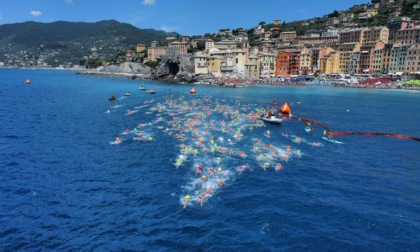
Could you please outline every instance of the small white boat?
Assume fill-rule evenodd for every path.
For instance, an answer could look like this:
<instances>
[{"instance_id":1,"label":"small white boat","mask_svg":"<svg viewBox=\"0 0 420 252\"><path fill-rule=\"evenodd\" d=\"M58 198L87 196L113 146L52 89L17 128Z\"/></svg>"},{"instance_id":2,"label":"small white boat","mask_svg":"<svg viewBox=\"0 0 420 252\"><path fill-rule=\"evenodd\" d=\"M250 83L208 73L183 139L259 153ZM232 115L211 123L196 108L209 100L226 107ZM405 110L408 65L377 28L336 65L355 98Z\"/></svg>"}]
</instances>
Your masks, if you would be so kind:
<instances>
[{"instance_id":1,"label":"small white boat","mask_svg":"<svg viewBox=\"0 0 420 252\"><path fill-rule=\"evenodd\" d=\"M131 96L131 93L130 92L126 92L125 94L124 92L124 96Z\"/></svg>"},{"instance_id":2,"label":"small white boat","mask_svg":"<svg viewBox=\"0 0 420 252\"><path fill-rule=\"evenodd\" d=\"M260 119L266 122L277 124L281 124L281 123L283 120L274 116L270 116L272 117L260 117Z\"/></svg>"},{"instance_id":3,"label":"small white boat","mask_svg":"<svg viewBox=\"0 0 420 252\"><path fill-rule=\"evenodd\" d=\"M327 137L322 137L322 139L329 142L338 144L342 144L343 143L334 139L330 139Z\"/></svg>"},{"instance_id":4,"label":"small white boat","mask_svg":"<svg viewBox=\"0 0 420 252\"><path fill-rule=\"evenodd\" d=\"M142 86L137 89L144 91L147 89L143 86Z\"/></svg>"}]
</instances>

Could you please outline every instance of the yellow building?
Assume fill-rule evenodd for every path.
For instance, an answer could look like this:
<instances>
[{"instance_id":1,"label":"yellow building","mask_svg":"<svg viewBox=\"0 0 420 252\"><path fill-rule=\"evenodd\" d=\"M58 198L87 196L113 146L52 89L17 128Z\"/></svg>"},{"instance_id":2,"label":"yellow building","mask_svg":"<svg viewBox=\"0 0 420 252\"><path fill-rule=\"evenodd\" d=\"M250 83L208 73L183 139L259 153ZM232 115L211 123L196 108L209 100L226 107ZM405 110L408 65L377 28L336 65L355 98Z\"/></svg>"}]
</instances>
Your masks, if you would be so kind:
<instances>
[{"instance_id":1,"label":"yellow building","mask_svg":"<svg viewBox=\"0 0 420 252\"><path fill-rule=\"evenodd\" d=\"M379 27L374 27L365 29L362 33L362 38L361 43L363 44L369 42L383 41L384 43L388 43L389 31L390 30L386 27L383 26Z\"/></svg>"},{"instance_id":2,"label":"yellow building","mask_svg":"<svg viewBox=\"0 0 420 252\"><path fill-rule=\"evenodd\" d=\"M300 70L302 74L302 75L306 75L310 73L311 73L311 52L308 48L304 47L301 52L300 65Z\"/></svg>"},{"instance_id":3,"label":"yellow building","mask_svg":"<svg viewBox=\"0 0 420 252\"><path fill-rule=\"evenodd\" d=\"M144 44L137 44L136 48L136 52L139 53L145 50L146 50L146 45Z\"/></svg>"},{"instance_id":4,"label":"yellow building","mask_svg":"<svg viewBox=\"0 0 420 252\"><path fill-rule=\"evenodd\" d=\"M357 69L349 67L351 65L355 66L354 65L353 58L355 58L351 56L360 52L361 43L359 42L352 42L350 43L346 43L340 44L340 49L339 72L342 73L347 74L351 74L356 73Z\"/></svg>"},{"instance_id":5,"label":"yellow building","mask_svg":"<svg viewBox=\"0 0 420 252\"><path fill-rule=\"evenodd\" d=\"M342 44L353 43L362 43L362 35L365 30L368 30L365 28L360 28L356 29L346 29L340 32L339 41L340 47Z\"/></svg>"},{"instance_id":6,"label":"yellow building","mask_svg":"<svg viewBox=\"0 0 420 252\"><path fill-rule=\"evenodd\" d=\"M221 75L221 68L223 64L224 66L226 62L224 61L223 57L219 56L211 56L207 58L208 68L208 72L212 74L216 77L220 77Z\"/></svg>"},{"instance_id":7,"label":"yellow building","mask_svg":"<svg viewBox=\"0 0 420 252\"><path fill-rule=\"evenodd\" d=\"M243 77L245 73L245 66L247 59L247 54L245 50L239 49L235 49L231 50L231 49L222 50L215 48L213 48L208 51L208 55L211 57L217 56L223 58L224 62L223 68L222 70L223 74L232 74Z\"/></svg>"},{"instance_id":8,"label":"yellow building","mask_svg":"<svg viewBox=\"0 0 420 252\"><path fill-rule=\"evenodd\" d=\"M340 53L339 51L331 50L329 53L320 59L320 69L321 73L328 74L335 73L339 73L340 71L339 65L340 57Z\"/></svg>"}]
</instances>

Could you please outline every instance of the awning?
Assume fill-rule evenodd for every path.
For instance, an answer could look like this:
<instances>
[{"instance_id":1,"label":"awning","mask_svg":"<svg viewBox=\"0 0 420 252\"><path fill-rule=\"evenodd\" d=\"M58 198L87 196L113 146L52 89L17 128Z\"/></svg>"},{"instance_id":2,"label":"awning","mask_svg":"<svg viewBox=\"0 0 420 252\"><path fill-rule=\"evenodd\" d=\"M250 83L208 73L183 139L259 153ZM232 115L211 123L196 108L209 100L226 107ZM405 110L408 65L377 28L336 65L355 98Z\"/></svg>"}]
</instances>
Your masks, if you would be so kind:
<instances>
[{"instance_id":1,"label":"awning","mask_svg":"<svg viewBox=\"0 0 420 252\"><path fill-rule=\"evenodd\" d=\"M403 72L396 72L395 75L403 75Z\"/></svg>"},{"instance_id":2,"label":"awning","mask_svg":"<svg viewBox=\"0 0 420 252\"><path fill-rule=\"evenodd\" d=\"M369 51L363 51L360 53L369 53Z\"/></svg>"},{"instance_id":3,"label":"awning","mask_svg":"<svg viewBox=\"0 0 420 252\"><path fill-rule=\"evenodd\" d=\"M363 72L369 72L369 69L364 69Z\"/></svg>"}]
</instances>

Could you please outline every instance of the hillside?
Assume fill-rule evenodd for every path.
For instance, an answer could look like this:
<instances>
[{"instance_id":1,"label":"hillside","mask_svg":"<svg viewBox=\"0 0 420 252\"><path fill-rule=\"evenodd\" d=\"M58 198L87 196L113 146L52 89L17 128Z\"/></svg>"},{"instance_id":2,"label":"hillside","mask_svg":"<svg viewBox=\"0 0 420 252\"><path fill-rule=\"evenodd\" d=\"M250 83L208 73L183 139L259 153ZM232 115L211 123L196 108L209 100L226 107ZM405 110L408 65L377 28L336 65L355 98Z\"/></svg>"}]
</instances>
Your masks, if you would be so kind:
<instances>
[{"instance_id":1,"label":"hillside","mask_svg":"<svg viewBox=\"0 0 420 252\"><path fill-rule=\"evenodd\" d=\"M74 22L69 22L61 21L50 23L27 22L21 23L0 25L0 61L4 61L8 54L14 54L19 52L25 50L25 53L34 53L45 50L59 50L64 58L68 55L75 58L73 61L79 60L76 58L85 56L94 47L98 49L97 53L101 56L105 56L114 53L118 50L125 50L140 43L149 44L154 40L163 40L169 36L177 36L177 33L170 33L149 29L140 29L132 25L112 20L107 20L94 23Z\"/></svg>"}]
</instances>

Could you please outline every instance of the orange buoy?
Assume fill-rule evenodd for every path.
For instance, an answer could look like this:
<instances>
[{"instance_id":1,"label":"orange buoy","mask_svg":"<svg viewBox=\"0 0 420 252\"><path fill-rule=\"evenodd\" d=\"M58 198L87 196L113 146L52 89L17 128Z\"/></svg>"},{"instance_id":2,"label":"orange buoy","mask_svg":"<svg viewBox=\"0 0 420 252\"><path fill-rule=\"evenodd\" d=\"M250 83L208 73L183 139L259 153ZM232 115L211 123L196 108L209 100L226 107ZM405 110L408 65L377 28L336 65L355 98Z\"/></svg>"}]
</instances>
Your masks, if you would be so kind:
<instances>
[{"instance_id":1,"label":"orange buoy","mask_svg":"<svg viewBox=\"0 0 420 252\"><path fill-rule=\"evenodd\" d=\"M31 84L31 82L28 78L25 83L26 84Z\"/></svg>"},{"instance_id":2,"label":"orange buoy","mask_svg":"<svg viewBox=\"0 0 420 252\"><path fill-rule=\"evenodd\" d=\"M286 103L284 103L280 109L281 114L290 114L291 112L291 110L288 104Z\"/></svg>"}]
</instances>

